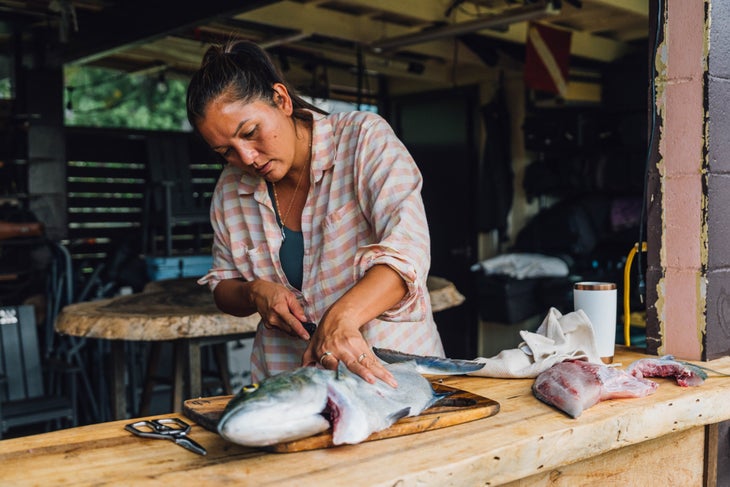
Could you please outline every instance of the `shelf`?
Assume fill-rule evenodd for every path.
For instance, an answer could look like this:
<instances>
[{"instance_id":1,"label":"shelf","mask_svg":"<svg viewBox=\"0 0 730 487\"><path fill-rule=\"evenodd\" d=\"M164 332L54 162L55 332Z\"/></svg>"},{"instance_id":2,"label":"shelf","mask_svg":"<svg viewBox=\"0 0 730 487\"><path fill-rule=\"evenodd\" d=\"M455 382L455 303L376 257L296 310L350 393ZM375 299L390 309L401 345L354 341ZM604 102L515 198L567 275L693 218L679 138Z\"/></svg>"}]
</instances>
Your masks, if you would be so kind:
<instances>
[{"instance_id":1,"label":"shelf","mask_svg":"<svg viewBox=\"0 0 730 487\"><path fill-rule=\"evenodd\" d=\"M0 241L0 247L5 246L35 246L45 244L47 240L44 236L37 237L17 237L1 240Z\"/></svg>"}]
</instances>

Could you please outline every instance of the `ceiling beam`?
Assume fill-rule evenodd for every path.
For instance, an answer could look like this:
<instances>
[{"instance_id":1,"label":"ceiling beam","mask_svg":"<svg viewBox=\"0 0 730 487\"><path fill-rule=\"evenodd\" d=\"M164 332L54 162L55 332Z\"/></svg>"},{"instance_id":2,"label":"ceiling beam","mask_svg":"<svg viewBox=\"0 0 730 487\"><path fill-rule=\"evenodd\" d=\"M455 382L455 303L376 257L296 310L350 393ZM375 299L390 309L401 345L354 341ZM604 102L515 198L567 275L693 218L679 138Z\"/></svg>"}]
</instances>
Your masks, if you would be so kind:
<instances>
[{"instance_id":1,"label":"ceiling beam","mask_svg":"<svg viewBox=\"0 0 730 487\"><path fill-rule=\"evenodd\" d=\"M606 38L576 31L572 31L571 50L571 55L602 62L611 62L616 60L625 55L632 48L624 43ZM502 32L491 30L484 30L478 32L484 36L499 39L510 42L524 44L527 34L527 23L511 24L506 32Z\"/></svg>"},{"instance_id":2,"label":"ceiling beam","mask_svg":"<svg viewBox=\"0 0 730 487\"><path fill-rule=\"evenodd\" d=\"M649 1L645 0L591 0L591 3L606 5L612 8L624 10L624 11L640 15L648 19L649 11Z\"/></svg>"},{"instance_id":3,"label":"ceiling beam","mask_svg":"<svg viewBox=\"0 0 730 487\"><path fill-rule=\"evenodd\" d=\"M366 46L380 39L388 37L409 34L415 30L404 26L352 15L298 2L285 0L235 16L239 20L246 20L268 25L287 28L347 41ZM453 41L447 39L419 45L409 46L408 51L425 56L430 56L450 61L454 52ZM478 57L470 53L464 53L459 62L474 64L483 64ZM403 3L412 3L407 0Z\"/></svg>"},{"instance_id":4,"label":"ceiling beam","mask_svg":"<svg viewBox=\"0 0 730 487\"><path fill-rule=\"evenodd\" d=\"M527 5L521 9L508 10L501 14L481 16L468 21L448 24L441 27L399 36L382 39L371 44L372 48L378 52L421 43L427 41L467 34L488 28L504 28L512 24L540 19L552 15L557 15L559 11L554 10L550 3L542 4Z\"/></svg>"},{"instance_id":5,"label":"ceiling beam","mask_svg":"<svg viewBox=\"0 0 730 487\"><path fill-rule=\"evenodd\" d=\"M433 0L429 1L417 0L348 0L347 4L377 11L387 12L407 18L411 18L420 20L424 22L442 22L450 20L444 16L446 11L453 2L452 0Z\"/></svg>"},{"instance_id":6,"label":"ceiling beam","mask_svg":"<svg viewBox=\"0 0 730 487\"><path fill-rule=\"evenodd\" d=\"M420 63L419 69L413 69L413 63L407 61L363 51L363 61L364 67L370 74L376 74L392 78L404 78L416 81L424 81L442 83L448 82L454 70L450 64L433 61ZM325 59L343 66L351 66L352 70L357 70L356 60L351 51L333 47L323 47L319 45L310 45L305 42L301 42L291 49L301 53L307 53L314 57L321 56ZM472 69L479 69L483 74L488 69L482 65L478 66L472 66ZM467 70L467 67L460 67L459 70Z\"/></svg>"},{"instance_id":7,"label":"ceiling beam","mask_svg":"<svg viewBox=\"0 0 730 487\"><path fill-rule=\"evenodd\" d=\"M426 23L441 22L451 22L456 23L474 19L474 15L470 15L458 8L453 10L450 16L446 16L447 11L453 5L453 0L433 0L429 1L417 0L347 0L347 4L389 13L406 18L416 19ZM499 9L489 8L483 6L479 6L479 15L483 15L494 14L508 11L513 8L520 8L503 5Z\"/></svg>"},{"instance_id":8,"label":"ceiling beam","mask_svg":"<svg viewBox=\"0 0 730 487\"><path fill-rule=\"evenodd\" d=\"M154 0L152 1L128 1L119 3L93 15L93 21L84 22L85 17L79 15L79 29L72 36L68 43L57 45L56 61L63 64L88 62L132 45L150 41L182 29L194 27L208 20L221 16L228 16L276 3L276 0L223 0L195 2L195 8L184 7L179 0Z\"/></svg>"}]
</instances>

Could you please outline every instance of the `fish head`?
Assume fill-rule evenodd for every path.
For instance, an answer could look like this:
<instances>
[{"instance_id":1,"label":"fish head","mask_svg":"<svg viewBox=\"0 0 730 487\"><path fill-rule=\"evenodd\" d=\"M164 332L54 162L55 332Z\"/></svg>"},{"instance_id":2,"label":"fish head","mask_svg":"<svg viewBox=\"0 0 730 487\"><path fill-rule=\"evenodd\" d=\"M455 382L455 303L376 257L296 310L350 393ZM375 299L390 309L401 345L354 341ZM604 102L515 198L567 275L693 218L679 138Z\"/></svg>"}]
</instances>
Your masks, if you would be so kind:
<instances>
[{"instance_id":1,"label":"fish head","mask_svg":"<svg viewBox=\"0 0 730 487\"><path fill-rule=\"evenodd\" d=\"M369 383L357 375L349 371L341 361L338 365L337 378L330 382L327 387L328 403L327 407L333 432L333 443L337 445L358 443L365 440L372 432L378 429L375 425L382 421L380 411L373 410L373 406L377 407L378 401L370 396L376 395L383 396L377 386Z\"/></svg>"},{"instance_id":2,"label":"fish head","mask_svg":"<svg viewBox=\"0 0 730 487\"><path fill-rule=\"evenodd\" d=\"M322 414L327 404L327 382L334 378L334 372L313 367L303 367L292 371L283 372L265 379L260 383L244 387L227 405L218 423L218 432L224 438L235 443L248 446L265 446L306 437L329 429L329 422Z\"/></svg>"},{"instance_id":3,"label":"fish head","mask_svg":"<svg viewBox=\"0 0 730 487\"><path fill-rule=\"evenodd\" d=\"M360 443L374 432L387 428L402 417L418 414L436 401L440 396L436 394L428 381L417 370L416 363L412 362L385 365L398 382L398 387L394 388L379 379L373 385L348 370L341 362L338 366L337 378L328 383L328 407L333 433L333 441L334 445Z\"/></svg>"}]
</instances>

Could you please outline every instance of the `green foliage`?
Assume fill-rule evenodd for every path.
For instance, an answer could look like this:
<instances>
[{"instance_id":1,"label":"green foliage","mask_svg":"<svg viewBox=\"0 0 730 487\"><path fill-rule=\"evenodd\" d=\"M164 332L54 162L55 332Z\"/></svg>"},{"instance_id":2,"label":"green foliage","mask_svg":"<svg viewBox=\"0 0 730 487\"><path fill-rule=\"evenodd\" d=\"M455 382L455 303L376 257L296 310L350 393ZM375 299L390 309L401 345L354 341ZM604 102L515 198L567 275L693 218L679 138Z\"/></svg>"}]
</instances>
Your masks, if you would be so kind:
<instances>
[{"instance_id":1,"label":"green foliage","mask_svg":"<svg viewBox=\"0 0 730 487\"><path fill-rule=\"evenodd\" d=\"M8 99L12 97L11 90L10 79L8 78L2 78L4 79L0 79L0 99Z\"/></svg>"},{"instance_id":2,"label":"green foliage","mask_svg":"<svg viewBox=\"0 0 730 487\"><path fill-rule=\"evenodd\" d=\"M163 71L147 75L136 75L99 68L71 66L65 69L65 124L71 126L81 126L186 131L190 129L186 116L185 101L187 81L166 78Z\"/></svg>"}]
</instances>

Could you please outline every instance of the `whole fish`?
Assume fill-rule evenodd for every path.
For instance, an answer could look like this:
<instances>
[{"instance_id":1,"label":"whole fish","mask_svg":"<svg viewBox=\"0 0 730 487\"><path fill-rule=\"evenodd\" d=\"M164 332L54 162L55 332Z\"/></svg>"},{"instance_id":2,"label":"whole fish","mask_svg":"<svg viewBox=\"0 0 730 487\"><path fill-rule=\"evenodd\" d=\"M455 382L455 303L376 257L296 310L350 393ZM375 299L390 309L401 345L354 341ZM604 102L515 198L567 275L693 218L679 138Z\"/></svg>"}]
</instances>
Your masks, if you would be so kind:
<instances>
[{"instance_id":1,"label":"whole fish","mask_svg":"<svg viewBox=\"0 0 730 487\"><path fill-rule=\"evenodd\" d=\"M604 365L576 360L572 360L558 363L537 376L532 387L533 393L539 400L556 407L576 419L585 410L599 402L610 399L643 397L653 393L657 388L659 384L649 380L635 377L625 371Z\"/></svg>"},{"instance_id":2,"label":"whole fish","mask_svg":"<svg viewBox=\"0 0 730 487\"><path fill-rule=\"evenodd\" d=\"M218 423L218 431L222 437L232 442L247 446L266 446L304 438L332 428L332 436L334 445L359 443L375 432L387 428L402 417L417 415L448 394L438 394L418 371L414 361L385 365L398 382L398 387L394 388L381 381L371 384L352 372L340 363L337 372L313 367L303 367L272 376L255 385L244 387L227 405Z\"/></svg>"}]
</instances>

